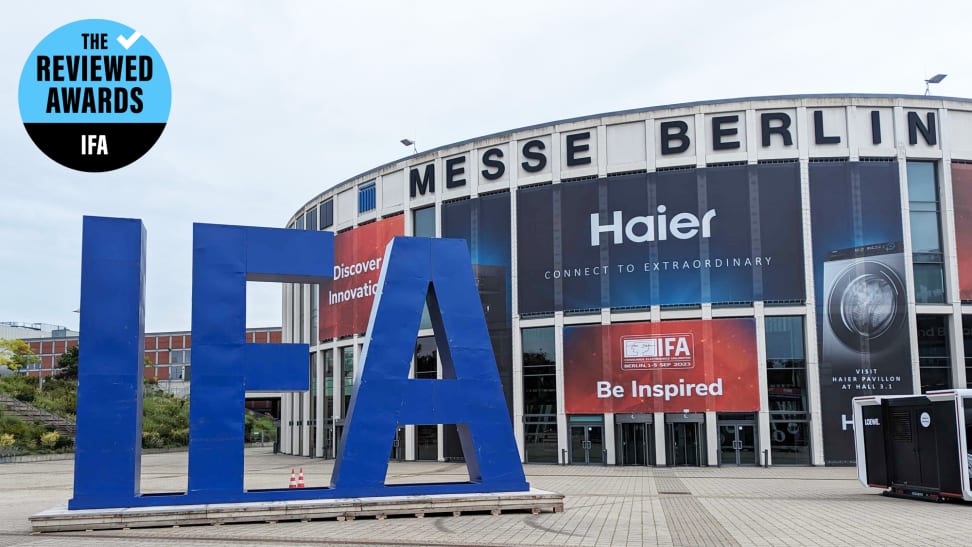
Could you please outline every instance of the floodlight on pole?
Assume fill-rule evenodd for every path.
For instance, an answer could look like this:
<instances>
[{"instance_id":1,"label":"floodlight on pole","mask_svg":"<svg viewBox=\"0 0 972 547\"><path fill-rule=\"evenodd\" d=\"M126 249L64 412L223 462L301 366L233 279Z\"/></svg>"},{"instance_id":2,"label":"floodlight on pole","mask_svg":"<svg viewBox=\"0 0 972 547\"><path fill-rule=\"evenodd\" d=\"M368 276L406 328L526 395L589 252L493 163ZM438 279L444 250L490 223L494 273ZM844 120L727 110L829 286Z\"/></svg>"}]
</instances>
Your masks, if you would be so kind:
<instances>
[{"instance_id":1,"label":"floodlight on pole","mask_svg":"<svg viewBox=\"0 0 972 547\"><path fill-rule=\"evenodd\" d=\"M947 74L937 74L926 80L925 79L926 87L924 95L928 96L929 92L929 88L930 84L935 84L939 83L944 80Z\"/></svg>"},{"instance_id":2,"label":"floodlight on pole","mask_svg":"<svg viewBox=\"0 0 972 547\"><path fill-rule=\"evenodd\" d=\"M414 153L418 153L416 142L407 138L405 138L400 140L401 143L405 146L412 146L413 148Z\"/></svg>"}]
</instances>

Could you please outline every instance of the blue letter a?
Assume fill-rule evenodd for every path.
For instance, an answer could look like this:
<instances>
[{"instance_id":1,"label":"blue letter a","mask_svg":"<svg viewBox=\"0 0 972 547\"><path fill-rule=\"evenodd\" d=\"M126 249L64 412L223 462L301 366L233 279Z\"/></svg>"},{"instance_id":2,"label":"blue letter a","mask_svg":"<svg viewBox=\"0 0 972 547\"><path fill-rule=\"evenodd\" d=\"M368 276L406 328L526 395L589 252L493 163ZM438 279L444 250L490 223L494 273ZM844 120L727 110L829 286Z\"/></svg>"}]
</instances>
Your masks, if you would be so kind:
<instances>
[{"instance_id":1,"label":"blue letter a","mask_svg":"<svg viewBox=\"0 0 972 547\"><path fill-rule=\"evenodd\" d=\"M387 247L377 296L373 305L359 377L355 381L349 413L331 484L345 495L359 496L529 491L521 465L465 241L461 240L397 237ZM388 458L399 424L456 424L471 482L385 486ZM445 380L409 379L408 375L423 308L427 301Z\"/></svg>"}]
</instances>

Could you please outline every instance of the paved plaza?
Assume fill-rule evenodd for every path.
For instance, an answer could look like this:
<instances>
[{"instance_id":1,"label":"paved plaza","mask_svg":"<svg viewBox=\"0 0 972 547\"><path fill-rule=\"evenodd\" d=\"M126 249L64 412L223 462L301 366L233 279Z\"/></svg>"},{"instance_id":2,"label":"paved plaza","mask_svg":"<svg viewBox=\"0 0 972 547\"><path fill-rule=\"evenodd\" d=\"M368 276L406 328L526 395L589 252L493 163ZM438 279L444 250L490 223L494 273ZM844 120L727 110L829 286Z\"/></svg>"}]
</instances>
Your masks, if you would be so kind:
<instances>
[{"instance_id":1,"label":"paved plaza","mask_svg":"<svg viewBox=\"0 0 972 547\"><path fill-rule=\"evenodd\" d=\"M28 516L67 501L71 497L73 460L0 464L0 545L319 545L807 545L906 545L929 544L966 545L972 543L972 505L885 498L878 490L864 488L857 482L854 468L671 468L526 465L525 470L532 487L564 493L565 513L440 516L369 519L340 522L334 520L42 534L31 534ZM303 467L307 486L325 486L333 466L331 461L272 454L269 448L247 449L247 488L287 488L291 467ZM142 469L142 492L180 491L186 487L187 454L183 452L144 455ZM392 462L389 469L388 483L464 480L467 476L464 464Z\"/></svg>"}]
</instances>

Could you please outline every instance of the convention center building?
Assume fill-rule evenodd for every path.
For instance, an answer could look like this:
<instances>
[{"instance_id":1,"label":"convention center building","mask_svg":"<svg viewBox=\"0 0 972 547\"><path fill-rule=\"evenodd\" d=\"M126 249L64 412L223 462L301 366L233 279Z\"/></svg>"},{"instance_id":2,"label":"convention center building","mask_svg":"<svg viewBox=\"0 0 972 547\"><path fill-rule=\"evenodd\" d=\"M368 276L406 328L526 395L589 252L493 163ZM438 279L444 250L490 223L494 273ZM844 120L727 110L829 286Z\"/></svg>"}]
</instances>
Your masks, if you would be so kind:
<instances>
[{"instance_id":1,"label":"convention center building","mask_svg":"<svg viewBox=\"0 0 972 547\"><path fill-rule=\"evenodd\" d=\"M903 394L969 386L972 329L972 100L939 97L871 95L808 95L719 100L598 114L505 131L425 151L373 169L329 188L298 208L287 227L336 233L334 279L325 285L285 285L283 341L309 344L310 392L281 395L282 451L289 454L332 458L339 444L387 242L399 235L466 239L521 458L528 463L672 466L755 465L848 465L854 463L851 398L865 394ZM453 461L464 458L454 424L405 424L388 448L391 459ZM426 316L416 335L412 377L442 377L434 337Z\"/></svg>"}]
</instances>

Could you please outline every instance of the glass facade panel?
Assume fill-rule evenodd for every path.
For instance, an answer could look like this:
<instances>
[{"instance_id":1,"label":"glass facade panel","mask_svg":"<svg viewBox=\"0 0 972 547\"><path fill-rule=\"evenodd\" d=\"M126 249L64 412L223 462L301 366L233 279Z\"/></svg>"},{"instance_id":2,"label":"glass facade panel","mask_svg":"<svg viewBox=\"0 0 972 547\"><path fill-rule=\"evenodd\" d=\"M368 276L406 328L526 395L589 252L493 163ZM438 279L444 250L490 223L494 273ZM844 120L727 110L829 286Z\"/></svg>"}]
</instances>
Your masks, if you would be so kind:
<instances>
[{"instance_id":1,"label":"glass facade panel","mask_svg":"<svg viewBox=\"0 0 972 547\"><path fill-rule=\"evenodd\" d=\"M935 182L936 176L934 162L909 161L907 164L907 171L909 200L913 202L937 202L938 198L937 190Z\"/></svg>"},{"instance_id":2,"label":"glass facade panel","mask_svg":"<svg viewBox=\"0 0 972 547\"><path fill-rule=\"evenodd\" d=\"M435 207L431 206L426 208L418 209L413 212L413 235L417 237L435 237L436 226Z\"/></svg>"},{"instance_id":3,"label":"glass facade panel","mask_svg":"<svg viewBox=\"0 0 972 547\"><path fill-rule=\"evenodd\" d=\"M919 303L925 303L944 302L945 297L943 267L942 263L919 263L917 255L913 265L916 301Z\"/></svg>"},{"instance_id":4,"label":"glass facade panel","mask_svg":"<svg viewBox=\"0 0 972 547\"><path fill-rule=\"evenodd\" d=\"M414 379L437 379L437 351L434 337L428 337L420 337L416 342L414 358L415 362ZM416 433L416 460L438 460L438 427L434 425L417 425L415 429Z\"/></svg>"},{"instance_id":5,"label":"glass facade panel","mask_svg":"<svg viewBox=\"0 0 972 547\"><path fill-rule=\"evenodd\" d=\"M910 214L910 224L914 271L916 302L921 303L945 303L943 256L939 214L938 185L935 162L908 161L907 166L907 177Z\"/></svg>"},{"instance_id":6,"label":"glass facade panel","mask_svg":"<svg viewBox=\"0 0 972 547\"><path fill-rule=\"evenodd\" d=\"M810 465L810 430L805 349L804 316L799 316L765 317L765 327L768 395L770 415L770 448L774 465Z\"/></svg>"},{"instance_id":7,"label":"glass facade panel","mask_svg":"<svg viewBox=\"0 0 972 547\"><path fill-rule=\"evenodd\" d=\"M436 226L435 207L431 206L413 211L413 235L416 237L426 237L435 238ZM427 306L424 306L420 322L420 329L425 329L432 328L431 321Z\"/></svg>"},{"instance_id":8,"label":"glass facade panel","mask_svg":"<svg viewBox=\"0 0 972 547\"><path fill-rule=\"evenodd\" d=\"M334 457L332 446L332 438L331 434L333 426L334 384L334 362L332 350L326 350L323 355L324 363L324 406L322 419L324 420L325 426L325 435L323 440L324 446L324 458L330 458Z\"/></svg>"},{"instance_id":9,"label":"glass facade panel","mask_svg":"<svg viewBox=\"0 0 972 547\"><path fill-rule=\"evenodd\" d=\"M770 441L773 465L810 465L810 425L805 414L775 414L771 415L770 430Z\"/></svg>"},{"instance_id":10,"label":"glass facade panel","mask_svg":"<svg viewBox=\"0 0 972 547\"><path fill-rule=\"evenodd\" d=\"M962 318L964 355L966 374L966 388L972 388L972 316L968 315L963 315Z\"/></svg>"},{"instance_id":11,"label":"glass facade panel","mask_svg":"<svg viewBox=\"0 0 972 547\"><path fill-rule=\"evenodd\" d=\"M555 333L553 327L522 329L523 392L525 432L525 462L558 463L556 414L557 404L555 348Z\"/></svg>"},{"instance_id":12,"label":"glass facade panel","mask_svg":"<svg viewBox=\"0 0 972 547\"><path fill-rule=\"evenodd\" d=\"M376 191L375 182L372 181L360 186L358 192L358 212L363 213L375 209L376 205Z\"/></svg>"},{"instance_id":13,"label":"glass facade panel","mask_svg":"<svg viewBox=\"0 0 972 547\"><path fill-rule=\"evenodd\" d=\"M342 417L346 417L350 402L353 385L353 347L345 347L340 349L342 361L342 386L343 406Z\"/></svg>"},{"instance_id":14,"label":"glass facade panel","mask_svg":"<svg viewBox=\"0 0 972 547\"><path fill-rule=\"evenodd\" d=\"M804 412L808 411L806 387L806 366L804 340L804 318L799 316L765 318L768 398L770 411Z\"/></svg>"},{"instance_id":15,"label":"glass facade panel","mask_svg":"<svg viewBox=\"0 0 972 547\"><path fill-rule=\"evenodd\" d=\"M951 388L950 371L950 361L948 327L948 316L940 315L917 315L918 348L921 388L922 393L932 390Z\"/></svg>"},{"instance_id":16,"label":"glass facade panel","mask_svg":"<svg viewBox=\"0 0 972 547\"><path fill-rule=\"evenodd\" d=\"M313 230L317 230L318 224L318 218L317 209L315 208L307 212L305 218L305 229L313 231Z\"/></svg>"},{"instance_id":17,"label":"glass facade panel","mask_svg":"<svg viewBox=\"0 0 972 547\"><path fill-rule=\"evenodd\" d=\"M325 229L331 227L333 224L333 200L327 200L321 204L319 211L320 219L320 229Z\"/></svg>"}]
</instances>

